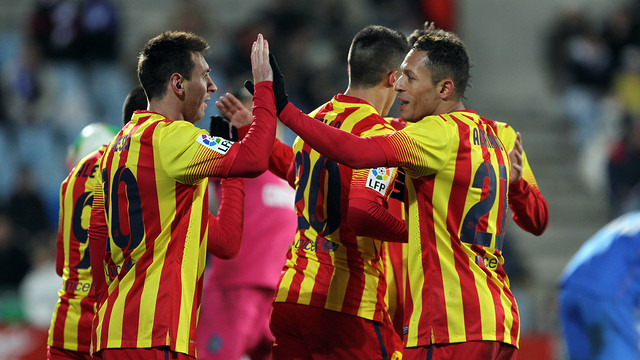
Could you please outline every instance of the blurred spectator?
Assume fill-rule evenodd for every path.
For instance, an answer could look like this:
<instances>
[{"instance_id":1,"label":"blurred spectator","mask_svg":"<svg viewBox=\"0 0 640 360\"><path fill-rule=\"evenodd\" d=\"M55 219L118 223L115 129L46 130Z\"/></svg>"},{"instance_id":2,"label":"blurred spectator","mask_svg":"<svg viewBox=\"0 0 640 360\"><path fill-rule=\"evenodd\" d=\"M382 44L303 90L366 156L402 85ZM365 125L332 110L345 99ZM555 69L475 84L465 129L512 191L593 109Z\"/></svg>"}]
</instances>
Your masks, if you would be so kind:
<instances>
[{"instance_id":1,"label":"blurred spectator","mask_svg":"<svg viewBox=\"0 0 640 360\"><path fill-rule=\"evenodd\" d=\"M24 167L20 170L16 179L13 192L9 198L7 211L20 236L24 235L28 239L32 236L40 232L48 229L48 222L44 202L41 196L38 192L35 187L32 171L29 167Z\"/></svg>"},{"instance_id":2,"label":"blurred spectator","mask_svg":"<svg viewBox=\"0 0 640 360\"><path fill-rule=\"evenodd\" d=\"M78 19L79 23L79 42L82 52L80 55L86 60L113 61L118 58L120 48L118 42L118 38L120 30L120 16L118 11L111 0L84 0L80 3Z\"/></svg>"},{"instance_id":3,"label":"blurred spectator","mask_svg":"<svg viewBox=\"0 0 640 360\"><path fill-rule=\"evenodd\" d=\"M615 143L609 155L608 164L609 193L611 217L619 216L622 210L626 208L628 203L639 200L632 196L634 187L640 185L640 115L636 116L627 116L623 122L622 135L619 141Z\"/></svg>"},{"instance_id":4,"label":"blurred spectator","mask_svg":"<svg viewBox=\"0 0 640 360\"><path fill-rule=\"evenodd\" d=\"M15 113L23 120L30 123L37 120L36 109L36 105L42 94L40 71L40 53L32 42L27 42L24 47L22 58L12 80L12 89L16 89L12 96L17 110Z\"/></svg>"},{"instance_id":5,"label":"blurred spectator","mask_svg":"<svg viewBox=\"0 0 640 360\"><path fill-rule=\"evenodd\" d=\"M613 60L611 52L603 37L588 20L584 12L578 9L574 9L563 13L558 18L550 36L550 44L547 56L552 70L553 83L561 94L565 114L571 126L574 144L580 149L587 145L597 132L603 114L602 103L610 85L613 69Z\"/></svg>"},{"instance_id":6,"label":"blurred spectator","mask_svg":"<svg viewBox=\"0 0 640 360\"><path fill-rule=\"evenodd\" d=\"M4 211L0 211L0 292L7 290L16 290L30 267L29 260L24 250L18 246L19 242L15 235L11 220Z\"/></svg>"},{"instance_id":7,"label":"blurred spectator","mask_svg":"<svg viewBox=\"0 0 640 360\"><path fill-rule=\"evenodd\" d=\"M37 0L28 22L28 28L30 37L37 45L43 56L48 59L78 59L81 50L79 38L80 26L79 22L77 2L73 0Z\"/></svg>"},{"instance_id":8,"label":"blurred spectator","mask_svg":"<svg viewBox=\"0 0 640 360\"><path fill-rule=\"evenodd\" d=\"M621 59L619 67L614 78L612 90L620 106L620 110L625 114L634 115L640 115L640 46L628 45L621 49Z\"/></svg>"},{"instance_id":9,"label":"blurred spectator","mask_svg":"<svg viewBox=\"0 0 640 360\"><path fill-rule=\"evenodd\" d=\"M51 322L51 317L58 297L57 293L60 288L60 277L56 274L55 263L55 241L56 237L55 232L51 231L39 233L40 241L32 250L30 259L31 267L23 279L19 287L19 294L21 301L22 307L26 320L32 325L41 329L48 329Z\"/></svg>"}]
</instances>

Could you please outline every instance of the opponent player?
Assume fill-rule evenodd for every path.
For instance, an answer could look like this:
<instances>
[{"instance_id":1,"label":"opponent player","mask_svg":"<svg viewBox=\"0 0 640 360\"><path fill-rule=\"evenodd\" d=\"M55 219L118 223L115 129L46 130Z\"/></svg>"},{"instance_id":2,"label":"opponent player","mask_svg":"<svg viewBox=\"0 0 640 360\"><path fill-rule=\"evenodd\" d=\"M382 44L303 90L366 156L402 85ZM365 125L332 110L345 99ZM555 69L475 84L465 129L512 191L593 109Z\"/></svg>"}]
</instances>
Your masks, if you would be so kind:
<instances>
[{"instance_id":1,"label":"opponent player","mask_svg":"<svg viewBox=\"0 0 640 360\"><path fill-rule=\"evenodd\" d=\"M305 115L289 103L281 83L274 82L276 108L280 119L312 147L329 158L351 167L398 166L406 171L406 218L409 235L408 256L408 284L405 306L405 359L433 358L512 359L516 357L519 334L519 318L516 302L509 288L500 250L505 233L508 183L510 178L509 156L494 130L473 111L464 109L463 99L469 76L469 61L465 46L455 34L443 32L420 37L402 64L402 74L395 84L402 118L410 123L405 129L388 135L360 138L321 123Z\"/></svg>"},{"instance_id":2,"label":"opponent player","mask_svg":"<svg viewBox=\"0 0 640 360\"><path fill-rule=\"evenodd\" d=\"M229 258L237 254L240 244L242 221L242 182L238 179L224 179L222 199L217 219L208 212L207 177L255 176L265 171L275 135L276 120L273 104L258 100L254 101L254 120L248 135L240 142L235 143L212 136L192 125L204 116L205 103L217 88L209 76L209 67L202 54L208 46L203 39L191 33L165 32L149 41L141 52L138 67L138 76L148 98L148 111L138 111L110 144L100 162L101 187L95 194L89 231L92 265L98 307L93 327L94 358L103 359L190 359L196 357L195 333L200 305L204 265L207 249L218 257ZM272 71L268 62L268 43L259 35L253 45L251 55L256 94L271 99Z\"/></svg>"},{"instance_id":3,"label":"opponent player","mask_svg":"<svg viewBox=\"0 0 640 360\"><path fill-rule=\"evenodd\" d=\"M61 186L59 221L56 258L56 271L62 278L63 287L59 292L59 298L54 311L48 337L47 359L91 359L90 351L92 322L95 312L95 297L90 267L90 258L87 240L87 228L89 224L90 209L94 196L94 182L98 180L97 162L104 152L106 146L118 131L102 123L93 123L83 129L67 159L67 164L73 167ZM143 89L138 86L129 93L123 105L123 123L127 123L136 109L146 109L147 103Z\"/></svg>"},{"instance_id":4,"label":"opponent player","mask_svg":"<svg viewBox=\"0 0 640 360\"><path fill-rule=\"evenodd\" d=\"M608 224L586 241L565 267L560 279L559 300L559 311L568 353L570 359L640 359L640 340L638 308L640 303L640 238L640 211L637 209L620 216Z\"/></svg>"}]
</instances>

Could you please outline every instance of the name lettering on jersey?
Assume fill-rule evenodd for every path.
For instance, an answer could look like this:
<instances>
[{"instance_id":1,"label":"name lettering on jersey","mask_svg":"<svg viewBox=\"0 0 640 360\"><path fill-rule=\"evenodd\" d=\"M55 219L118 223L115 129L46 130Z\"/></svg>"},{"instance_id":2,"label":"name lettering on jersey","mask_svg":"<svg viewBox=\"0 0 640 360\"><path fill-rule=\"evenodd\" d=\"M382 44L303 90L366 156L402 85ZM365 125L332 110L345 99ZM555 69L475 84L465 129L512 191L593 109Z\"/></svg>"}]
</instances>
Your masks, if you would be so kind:
<instances>
[{"instance_id":1,"label":"name lettering on jersey","mask_svg":"<svg viewBox=\"0 0 640 360\"><path fill-rule=\"evenodd\" d=\"M195 140L201 144L219 153L224 155L230 149L234 142L229 140L224 139L219 137L213 137L209 135L203 134Z\"/></svg>"},{"instance_id":2,"label":"name lettering on jersey","mask_svg":"<svg viewBox=\"0 0 640 360\"><path fill-rule=\"evenodd\" d=\"M111 148L111 152L129 150L129 148L131 140L131 134L127 135L119 136L114 142L112 147Z\"/></svg>"},{"instance_id":3,"label":"name lettering on jersey","mask_svg":"<svg viewBox=\"0 0 640 360\"><path fill-rule=\"evenodd\" d=\"M385 194L390 182L392 173L392 169L384 167L370 169L367 179L366 187L370 188L376 191L382 195L386 195Z\"/></svg>"},{"instance_id":4,"label":"name lettering on jersey","mask_svg":"<svg viewBox=\"0 0 640 360\"><path fill-rule=\"evenodd\" d=\"M79 292L83 293L88 294L92 287L93 287L93 283L91 282L83 282L75 280L67 280L65 283L65 291L68 293L79 293Z\"/></svg>"},{"instance_id":5,"label":"name lettering on jersey","mask_svg":"<svg viewBox=\"0 0 640 360\"><path fill-rule=\"evenodd\" d=\"M479 145L497 149L503 150L502 144L495 134L491 133L487 133L484 129L480 128L473 128L473 141L474 145Z\"/></svg>"},{"instance_id":6,"label":"name lettering on jersey","mask_svg":"<svg viewBox=\"0 0 640 360\"><path fill-rule=\"evenodd\" d=\"M497 258L495 257L481 257L480 255L476 255L475 260L476 264L480 266L481 267L486 268L493 271L497 270L499 262Z\"/></svg>"},{"instance_id":7,"label":"name lettering on jersey","mask_svg":"<svg viewBox=\"0 0 640 360\"><path fill-rule=\"evenodd\" d=\"M119 265L111 264L107 266L106 270L106 274L109 278L112 282L115 278L119 276L121 271L124 271L123 275L127 273L135 264L136 262L133 260L129 258L130 259L126 259L123 265Z\"/></svg>"},{"instance_id":8,"label":"name lettering on jersey","mask_svg":"<svg viewBox=\"0 0 640 360\"><path fill-rule=\"evenodd\" d=\"M311 251L315 252L319 250L326 252L332 252L336 250L340 245L334 242L333 242L321 237L317 237L315 241L312 241L306 238L302 237L297 239L295 244L295 248L300 249L307 251Z\"/></svg>"},{"instance_id":9,"label":"name lettering on jersey","mask_svg":"<svg viewBox=\"0 0 640 360\"><path fill-rule=\"evenodd\" d=\"M84 163L76 173L75 177L85 177L94 178L95 174L96 171L99 165L98 164L94 164L93 168L89 163Z\"/></svg>"}]
</instances>

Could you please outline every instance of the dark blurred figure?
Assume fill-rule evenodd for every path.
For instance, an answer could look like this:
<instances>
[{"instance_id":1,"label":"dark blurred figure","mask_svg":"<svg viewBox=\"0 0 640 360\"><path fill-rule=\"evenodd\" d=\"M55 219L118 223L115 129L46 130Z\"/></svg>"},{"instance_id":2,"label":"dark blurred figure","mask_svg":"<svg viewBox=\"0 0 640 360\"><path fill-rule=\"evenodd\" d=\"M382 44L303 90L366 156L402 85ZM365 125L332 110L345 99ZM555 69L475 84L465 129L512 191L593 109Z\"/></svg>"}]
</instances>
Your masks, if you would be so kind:
<instances>
[{"instance_id":1,"label":"dark blurred figure","mask_svg":"<svg viewBox=\"0 0 640 360\"><path fill-rule=\"evenodd\" d=\"M556 21L549 38L549 44L547 56L549 67L551 71L553 88L561 93L565 115L572 127L574 144L580 149L584 148L594 137L598 131L603 113L602 102L610 86L614 68L612 54L603 36L589 20L582 9L572 9L561 14Z\"/></svg>"},{"instance_id":2,"label":"dark blurred figure","mask_svg":"<svg viewBox=\"0 0 640 360\"><path fill-rule=\"evenodd\" d=\"M37 0L28 22L28 28L30 40L34 41L42 55L48 59L77 59L80 55L81 50L80 41L80 20L78 15L79 11L76 1L70 0Z\"/></svg>"},{"instance_id":3,"label":"dark blurred figure","mask_svg":"<svg viewBox=\"0 0 640 360\"><path fill-rule=\"evenodd\" d=\"M18 240L15 235L12 223L10 218L5 211L0 210L0 292L7 290L16 290L29 269L29 260L26 254L22 249L18 247Z\"/></svg>"},{"instance_id":4,"label":"dark blurred figure","mask_svg":"<svg viewBox=\"0 0 640 360\"><path fill-rule=\"evenodd\" d=\"M610 204L611 218L620 215L626 208L627 203L635 200L632 196L634 187L640 184L640 116L626 116L623 123L620 140L614 144L609 156L607 171L608 169Z\"/></svg>"},{"instance_id":5,"label":"dark blurred figure","mask_svg":"<svg viewBox=\"0 0 640 360\"><path fill-rule=\"evenodd\" d=\"M28 241L34 235L49 228L44 202L41 196L36 189L31 169L27 167L22 167L19 172L15 182L14 190L9 198L7 211L13 224L14 224L19 236L24 236Z\"/></svg>"},{"instance_id":6,"label":"dark blurred figure","mask_svg":"<svg viewBox=\"0 0 640 360\"><path fill-rule=\"evenodd\" d=\"M80 2L78 21L79 21L79 41L81 48L83 57L88 60L113 61L118 58L120 48L118 42L120 27L120 16L118 11L111 0L84 0Z\"/></svg>"}]
</instances>

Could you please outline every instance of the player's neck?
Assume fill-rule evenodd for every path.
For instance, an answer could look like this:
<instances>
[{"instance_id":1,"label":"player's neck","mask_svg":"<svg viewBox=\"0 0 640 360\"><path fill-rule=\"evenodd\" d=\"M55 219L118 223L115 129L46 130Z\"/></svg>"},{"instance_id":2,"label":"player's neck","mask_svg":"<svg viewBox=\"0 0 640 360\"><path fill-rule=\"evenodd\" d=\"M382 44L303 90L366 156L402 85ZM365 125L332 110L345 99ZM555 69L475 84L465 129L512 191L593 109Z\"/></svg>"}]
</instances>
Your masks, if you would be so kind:
<instances>
[{"instance_id":1,"label":"player's neck","mask_svg":"<svg viewBox=\"0 0 640 360\"><path fill-rule=\"evenodd\" d=\"M374 108L380 115L385 116L384 112L388 112L389 102L389 92L379 86L363 89L365 88L353 88L349 86L344 94L350 96L358 98L366 101L374 107Z\"/></svg>"}]
</instances>

